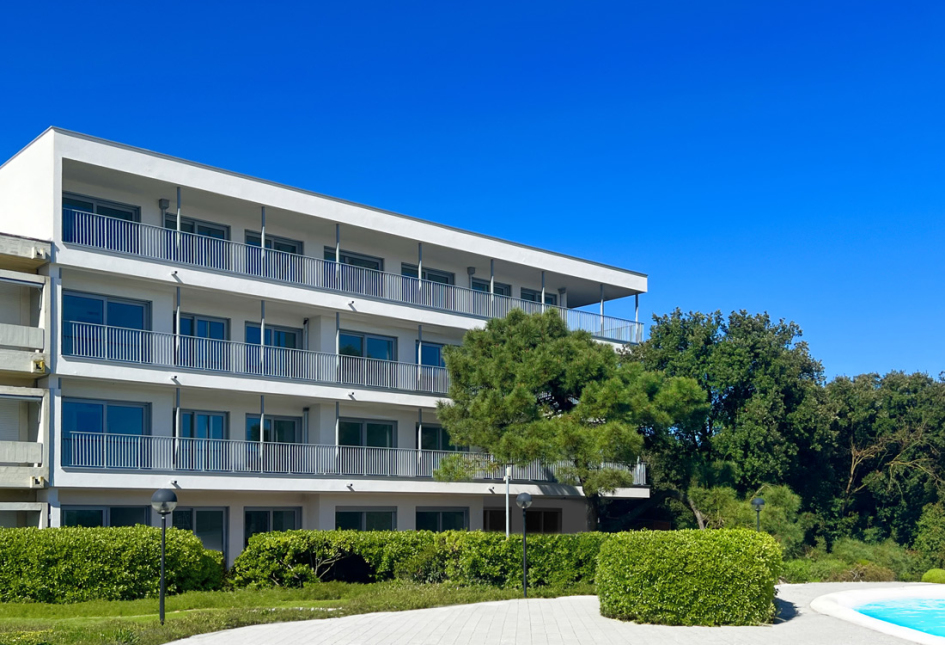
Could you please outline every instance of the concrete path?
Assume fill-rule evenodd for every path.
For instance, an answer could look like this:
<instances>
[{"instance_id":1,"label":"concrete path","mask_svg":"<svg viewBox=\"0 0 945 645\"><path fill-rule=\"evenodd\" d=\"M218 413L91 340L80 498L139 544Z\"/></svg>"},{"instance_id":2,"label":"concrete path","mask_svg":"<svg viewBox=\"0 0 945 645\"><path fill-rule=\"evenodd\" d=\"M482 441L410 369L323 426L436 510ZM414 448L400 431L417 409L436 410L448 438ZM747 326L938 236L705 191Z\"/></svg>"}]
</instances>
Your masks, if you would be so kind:
<instances>
[{"instance_id":1,"label":"concrete path","mask_svg":"<svg viewBox=\"0 0 945 645\"><path fill-rule=\"evenodd\" d=\"M811 601L820 595L851 589L886 586L901 587L905 583L824 583L779 586L778 596L781 618L773 625L753 627L674 627L632 624L600 617L597 597L589 596L503 601L400 612L367 614L329 619L254 626L199 636L176 642L189 645L583 645L631 644L636 645L845 645L902 645L905 641L814 612L809 607Z\"/></svg>"}]
</instances>

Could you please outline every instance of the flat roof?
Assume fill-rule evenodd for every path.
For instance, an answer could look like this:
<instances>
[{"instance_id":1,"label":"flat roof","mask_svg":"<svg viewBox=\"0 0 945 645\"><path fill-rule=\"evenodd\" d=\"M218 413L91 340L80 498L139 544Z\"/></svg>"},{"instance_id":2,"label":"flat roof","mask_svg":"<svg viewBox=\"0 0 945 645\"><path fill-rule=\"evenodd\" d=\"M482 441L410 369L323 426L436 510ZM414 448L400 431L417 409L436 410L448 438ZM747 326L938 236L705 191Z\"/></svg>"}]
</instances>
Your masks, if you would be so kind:
<instances>
[{"instance_id":1,"label":"flat roof","mask_svg":"<svg viewBox=\"0 0 945 645\"><path fill-rule=\"evenodd\" d=\"M552 255L597 266L635 276L648 277L646 273L635 271L620 267L513 241L444 224L333 196L272 181L150 150L117 142L54 126L50 126L34 140L38 139L48 132L52 131L93 142L110 146L215 172L271 186L282 189L376 212L390 216L437 227L446 230ZM9 159L15 158L19 153Z\"/></svg>"}]
</instances>

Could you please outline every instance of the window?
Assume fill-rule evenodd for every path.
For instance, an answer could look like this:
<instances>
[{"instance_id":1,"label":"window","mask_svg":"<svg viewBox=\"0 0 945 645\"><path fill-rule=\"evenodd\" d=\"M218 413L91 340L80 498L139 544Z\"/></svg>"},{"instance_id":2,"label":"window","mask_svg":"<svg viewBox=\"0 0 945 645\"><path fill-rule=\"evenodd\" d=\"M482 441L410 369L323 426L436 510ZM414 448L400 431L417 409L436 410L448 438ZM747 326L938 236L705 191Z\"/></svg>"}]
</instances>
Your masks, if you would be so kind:
<instances>
[{"instance_id":1,"label":"window","mask_svg":"<svg viewBox=\"0 0 945 645\"><path fill-rule=\"evenodd\" d=\"M506 513L505 509L484 509L483 514L483 529L487 532L504 532L506 528Z\"/></svg>"},{"instance_id":2,"label":"window","mask_svg":"<svg viewBox=\"0 0 945 645\"><path fill-rule=\"evenodd\" d=\"M199 236L223 240L229 240L229 227L209 222L198 220L191 218L181 217L181 231L187 233L195 234ZM176 214L168 214L165 214L164 226L167 229L177 230L177 218Z\"/></svg>"},{"instance_id":3,"label":"window","mask_svg":"<svg viewBox=\"0 0 945 645\"><path fill-rule=\"evenodd\" d=\"M177 352L178 365L194 369L217 371L229 371L231 354L224 342L229 339L229 320L194 314L181 314L180 319L180 346Z\"/></svg>"},{"instance_id":4,"label":"window","mask_svg":"<svg viewBox=\"0 0 945 645\"><path fill-rule=\"evenodd\" d=\"M64 439L68 437L74 432L84 432L141 436L149 433L150 403L111 402L81 399L64 398L62 402L62 426Z\"/></svg>"},{"instance_id":5,"label":"window","mask_svg":"<svg viewBox=\"0 0 945 645\"><path fill-rule=\"evenodd\" d=\"M346 446L360 446L390 448L395 447L396 423L389 421L360 420L355 419L340 419L339 424L339 445Z\"/></svg>"},{"instance_id":6,"label":"window","mask_svg":"<svg viewBox=\"0 0 945 645\"><path fill-rule=\"evenodd\" d=\"M451 530L466 530L468 527L467 519L468 515L468 508L426 508L418 507L416 513L416 530L426 530L435 532L439 532Z\"/></svg>"},{"instance_id":7,"label":"window","mask_svg":"<svg viewBox=\"0 0 945 645\"><path fill-rule=\"evenodd\" d=\"M455 274L450 272L435 269L431 269L424 267L423 272L422 279L429 281L447 285L451 285L455 284ZM406 263L402 263L401 276L418 278L418 266Z\"/></svg>"},{"instance_id":8,"label":"window","mask_svg":"<svg viewBox=\"0 0 945 645\"><path fill-rule=\"evenodd\" d=\"M562 513L561 509L536 509L532 508L527 510L526 517L526 528L529 533L561 533Z\"/></svg>"},{"instance_id":9,"label":"window","mask_svg":"<svg viewBox=\"0 0 945 645\"><path fill-rule=\"evenodd\" d=\"M420 430L420 444L419 448L422 450L441 451L467 451L469 448L460 447L453 445L446 429L438 426L424 424Z\"/></svg>"},{"instance_id":10,"label":"window","mask_svg":"<svg viewBox=\"0 0 945 645\"><path fill-rule=\"evenodd\" d=\"M342 530L374 531L391 530L396 530L396 508L352 508L338 507L335 514L335 529Z\"/></svg>"},{"instance_id":11,"label":"window","mask_svg":"<svg viewBox=\"0 0 945 645\"><path fill-rule=\"evenodd\" d=\"M512 291L511 285L497 282L495 282L493 294L507 297L511 297ZM471 284L471 288L474 290L488 293L490 290L490 281L481 279L473 278Z\"/></svg>"},{"instance_id":12,"label":"window","mask_svg":"<svg viewBox=\"0 0 945 645\"><path fill-rule=\"evenodd\" d=\"M62 199L63 210L78 211L96 214L132 222L140 222L140 208L90 197L64 193Z\"/></svg>"},{"instance_id":13,"label":"window","mask_svg":"<svg viewBox=\"0 0 945 645\"><path fill-rule=\"evenodd\" d=\"M265 330L265 345L268 347L277 347L291 349L300 349L302 344L302 330L300 329L276 326L271 326L267 324ZM260 345L260 324L252 323L247 322L245 326L245 336L247 344Z\"/></svg>"},{"instance_id":14,"label":"window","mask_svg":"<svg viewBox=\"0 0 945 645\"><path fill-rule=\"evenodd\" d=\"M228 425L226 412L211 412L191 410L181 410L181 427L177 437L185 438L206 439L226 439Z\"/></svg>"},{"instance_id":15,"label":"window","mask_svg":"<svg viewBox=\"0 0 945 645\"><path fill-rule=\"evenodd\" d=\"M383 271L384 259L367 255L341 250L340 257L341 264L349 265L379 271ZM331 247L325 247L324 254L325 260L334 262L336 258L335 249Z\"/></svg>"},{"instance_id":16,"label":"window","mask_svg":"<svg viewBox=\"0 0 945 645\"><path fill-rule=\"evenodd\" d=\"M303 242L266 234L266 249L270 249L287 253L303 255ZM250 246L259 247L261 244L261 234L257 232L246 231L245 236L246 244Z\"/></svg>"},{"instance_id":17,"label":"window","mask_svg":"<svg viewBox=\"0 0 945 645\"><path fill-rule=\"evenodd\" d=\"M151 326L151 311L149 302L75 292L65 291L62 296L62 354L124 361L141 362L147 359L149 354L140 334L109 332L98 326L107 326L138 330L148 330Z\"/></svg>"},{"instance_id":18,"label":"window","mask_svg":"<svg viewBox=\"0 0 945 645\"><path fill-rule=\"evenodd\" d=\"M244 515L244 547L251 537L257 533L288 531L300 528L300 509L294 508L271 508L269 509L246 509Z\"/></svg>"},{"instance_id":19,"label":"window","mask_svg":"<svg viewBox=\"0 0 945 645\"><path fill-rule=\"evenodd\" d=\"M102 527L109 526L113 527L143 525L149 525L150 511L149 506L124 506L96 507L62 506L62 526L71 527Z\"/></svg>"},{"instance_id":20,"label":"window","mask_svg":"<svg viewBox=\"0 0 945 645\"><path fill-rule=\"evenodd\" d=\"M225 319L207 316L192 314L181 314L180 319L180 334L184 336L190 336L201 339L222 340L227 340L229 337L229 321Z\"/></svg>"},{"instance_id":21,"label":"window","mask_svg":"<svg viewBox=\"0 0 945 645\"><path fill-rule=\"evenodd\" d=\"M443 357L443 349L444 345L435 343L430 343L425 341L421 343L418 340L417 345L419 346L420 362L421 365L440 367L445 367L445 361Z\"/></svg>"},{"instance_id":22,"label":"window","mask_svg":"<svg viewBox=\"0 0 945 645\"><path fill-rule=\"evenodd\" d=\"M390 361L395 361L397 356L396 343L397 338L359 332L341 331L339 335L339 354L343 356L350 356L367 358Z\"/></svg>"},{"instance_id":23,"label":"window","mask_svg":"<svg viewBox=\"0 0 945 645\"><path fill-rule=\"evenodd\" d=\"M65 398L62 401L62 417L63 465L83 466L87 467L140 468L148 467L150 452L140 438L150 433L150 405L146 403L118 402Z\"/></svg>"},{"instance_id":24,"label":"window","mask_svg":"<svg viewBox=\"0 0 945 645\"><path fill-rule=\"evenodd\" d=\"M521 299L527 301L540 303L541 299L541 290L536 291L522 287L521 292ZM557 305L557 294L547 292L546 289L545 298L545 305Z\"/></svg>"},{"instance_id":25,"label":"window","mask_svg":"<svg viewBox=\"0 0 945 645\"><path fill-rule=\"evenodd\" d=\"M301 418L269 415L265 414L265 423L264 442L271 443L301 443ZM247 414L246 419L246 441L260 442L259 431L260 415Z\"/></svg>"},{"instance_id":26,"label":"window","mask_svg":"<svg viewBox=\"0 0 945 645\"><path fill-rule=\"evenodd\" d=\"M225 553L226 539L226 508L183 508L179 507L173 511L172 526L179 529L191 531L202 541L204 548Z\"/></svg>"}]
</instances>

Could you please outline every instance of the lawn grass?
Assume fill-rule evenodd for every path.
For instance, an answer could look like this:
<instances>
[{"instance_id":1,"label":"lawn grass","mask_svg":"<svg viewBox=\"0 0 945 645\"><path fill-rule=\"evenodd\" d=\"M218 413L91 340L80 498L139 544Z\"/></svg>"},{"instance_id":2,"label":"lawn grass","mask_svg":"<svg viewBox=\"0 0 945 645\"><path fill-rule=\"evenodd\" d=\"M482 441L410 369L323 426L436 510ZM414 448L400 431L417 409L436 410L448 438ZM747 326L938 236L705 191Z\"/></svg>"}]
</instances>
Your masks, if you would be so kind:
<instances>
[{"instance_id":1,"label":"lawn grass","mask_svg":"<svg viewBox=\"0 0 945 645\"><path fill-rule=\"evenodd\" d=\"M508 599L521 597L521 590L489 587L463 587L445 584L415 584L395 581L371 584L320 583L307 586L303 589L269 589L210 592L191 592L167 598L166 623L162 628L158 621L157 599L126 601L96 601L72 604L0 603L0 645L110 645L156 645L198 634L256 624L317 619L382 611L395 611ZM595 593L591 586L543 587L530 590L530 597L549 597Z\"/></svg>"}]
</instances>

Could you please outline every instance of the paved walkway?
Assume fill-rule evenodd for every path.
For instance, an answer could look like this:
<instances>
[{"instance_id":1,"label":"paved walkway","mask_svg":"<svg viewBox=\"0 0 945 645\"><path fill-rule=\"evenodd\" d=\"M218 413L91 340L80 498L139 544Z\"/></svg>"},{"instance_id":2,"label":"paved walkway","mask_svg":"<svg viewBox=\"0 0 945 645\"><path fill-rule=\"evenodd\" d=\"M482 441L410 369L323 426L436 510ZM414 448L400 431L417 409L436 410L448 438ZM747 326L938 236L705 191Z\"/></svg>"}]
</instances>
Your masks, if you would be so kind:
<instances>
[{"instance_id":1,"label":"paved walkway","mask_svg":"<svg viewBox=\"0 0 945 645\"><path fill-rule=\"evenodd\" d=\"M578 596L550 599L513 600L400 612L367 614L329 619L254 626L192 637L177 643L191 645L584 645L632 644L637 645L845 645L902 645L905 641L814 612L809 607L811 601L820 595L850 589L884 586L905 586L901 583L823 583L779 586L778 594L781 617L774 625L751 627L672 627L627 623L601 617L596 596Z\"/></svg>"}]
</instances>

